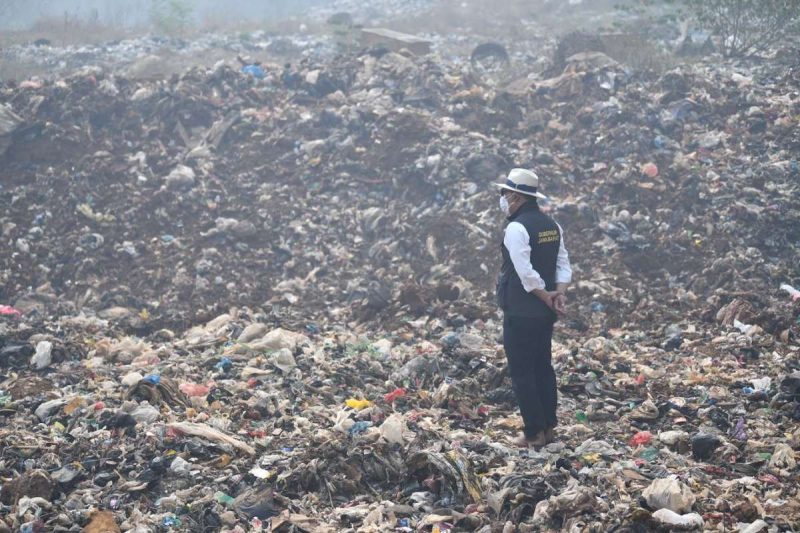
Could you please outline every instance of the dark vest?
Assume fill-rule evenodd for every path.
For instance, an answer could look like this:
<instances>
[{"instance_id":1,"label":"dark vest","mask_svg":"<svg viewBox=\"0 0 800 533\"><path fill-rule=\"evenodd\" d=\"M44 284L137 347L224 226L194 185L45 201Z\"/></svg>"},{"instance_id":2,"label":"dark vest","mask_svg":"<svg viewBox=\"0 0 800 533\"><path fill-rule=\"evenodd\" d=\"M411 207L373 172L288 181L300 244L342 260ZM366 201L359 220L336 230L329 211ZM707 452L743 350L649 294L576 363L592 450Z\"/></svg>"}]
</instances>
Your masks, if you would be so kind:
<instances>
[{"instance_id":1,"label":"dark vest","mask_svg":"<svg viewBox=\"0 0 800 533\"><path fill-rule=\"evenodd\" d=\"M529 202L521 207L509 218L509 222L518 222L524 226L530 238L532 268L537 271L546 284L546 290L551 291L556 289L556 266L561 237L557 224L547 215L541 212L535 203ZM539 298L525 290L512 262L508 251L504 244L501 244L503 262L497 283L496 294L498 304L506 315L528 317L546 317L555 318L556 314Z\"/></svg>"}]
</instances>

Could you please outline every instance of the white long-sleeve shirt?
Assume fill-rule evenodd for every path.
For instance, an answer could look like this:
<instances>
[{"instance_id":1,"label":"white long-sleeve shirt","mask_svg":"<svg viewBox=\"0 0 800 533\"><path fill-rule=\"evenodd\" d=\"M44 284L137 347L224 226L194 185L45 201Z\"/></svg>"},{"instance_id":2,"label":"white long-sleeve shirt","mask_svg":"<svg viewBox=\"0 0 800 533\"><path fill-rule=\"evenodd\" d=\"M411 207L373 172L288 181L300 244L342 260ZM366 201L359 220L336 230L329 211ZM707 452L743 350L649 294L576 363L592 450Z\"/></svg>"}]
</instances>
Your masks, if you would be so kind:
<instances>
[{"instance_id":1,"label":"white long-sleeve shirt","mask_svg":"<svg viewBox=\"0 0 800 533\"><path fill-rule=\"evenodd\" d=\"M524 289L528 292L538 289L545 289L546 285L539 273L533 267L530 259L531 251L529 234L523 225L518 222L510 222L505 229L504 244L508 251L516 272L521 280ZM558 226L560 241L556 265L556 283L569 283L572 279L572 271L567 250L565 246L562 227Z\"/></svg>"}]
</instances>

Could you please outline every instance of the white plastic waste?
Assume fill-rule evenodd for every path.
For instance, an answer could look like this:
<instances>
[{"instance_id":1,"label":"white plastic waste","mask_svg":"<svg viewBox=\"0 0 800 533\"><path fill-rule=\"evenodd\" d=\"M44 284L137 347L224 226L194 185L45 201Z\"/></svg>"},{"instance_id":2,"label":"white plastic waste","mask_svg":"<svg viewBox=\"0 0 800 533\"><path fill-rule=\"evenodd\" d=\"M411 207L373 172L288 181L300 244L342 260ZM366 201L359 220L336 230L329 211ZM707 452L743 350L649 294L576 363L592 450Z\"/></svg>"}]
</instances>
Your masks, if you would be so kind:
<instances>
[{"instance_id":1,"label":"white plastic waste","mask_svg":"<svg viewBox=\"0 0 800 533\"><path fill-rule=\"evenodd\" d=\"M177 422L168 424L167 428L184 435L198 437L209 441L228 445L233 447L250 455L256 455L256 449L237 438L226 434L205 424L188 422Z\"/></svg>"},{"instance_id":2,"label":"white plastic waste","mask_svg":"<svg viewBox=\"0 0 800 533\"><path fill-rule=\"evenodd\" d=\"M278 350L270 355L270 362L282 371L284 373L288 373L297 366L297 364L291 350L287 348Z\"/></svg>"},{"instance_id":3,"label":"white plastic waste","mask_svg":"<svg viewBox=\"0 0 800 533\"><path fill-rule=\"evenodd\" d=\"M121 381L122 385L128 387L132 387L139 383L143 379L143 375L141 373L133 371L128 373L123 377Z\"/></svg>"},{"instance_id":4,"label":"white plastic waste","mask_svg":"<svg viewBox=\"0 0 800 533\"><path fill-rule=\"evenodd\" d=\"M270 350L274 350L286 348L292 351L296 349L297 345L307 338L303 335L280 328L268 332L258 343L261 349Z\"/></svg>"},{"instance_id":5,"label":"white plastic waste","mask_svg":"<svg viewBox=\"0 0 800 533\"><path fill-rule=\"evenodd\" d=\"M770 467L777 468L793 469L797 464L795 451L786 443L778 443L775 447L769 463Z\"/></svg>"},{"instance_id":6,"label":"white plastic waste","mask_svg":"<svg viewBox=\"0 0 800 533\"><path fill-rule=\"evenodd\" d=\"M56 399L44 402L37 407L34 413L41 421L46 421L55 411L59 409L67 403L67 399Z\"/></svg>"},{"instance_id":7,"label":"white plastic waste","mask_svg":"<svg viewBox=\"0 0 800 533\"><path fill-rule=\"evenodd\" d=\"M673 475L666 478L656 479L644 490L643 494L649 506L655 509L668 509L677 513L683 514L691 510L696 498L688 487L679 481L676 476Z\"/></svg>"},{"instance_id":8,"label":"white plastic waste","mask_svg":"<svg viewBox=\"0 0 800 533\"><path fill-rule=\"evenodd\" d=\"M753 379L751 381L755 390L758 391L764 391L764 392L768 391L770 387L772 382L771 377L767 376L766 377Z\"/></svg>"},{"instance_id":9,"label":"white plastic waste","mask_svg":"<svg viewBox=\"0 0 800 533\"><path fill-rule=\"evenodd\" d=\"M41 370L49 366L52 361L52 343L48 341L41 341L37 344L35 353L31 359L31 363L37 370Z\"/></svg>"},{"instance_id":10,"label":"white plastic waste","mask_svg":"<svg viewBox=\"0 0 800 533\"><path fill-rule=\"evenodd\" d=\"M655 520L661 524L684 530L689 530L702 529L704 526L704 521L701 515L694 513L685 514L681 515L668 509L660 509L652 514Z\"/></svg>"},{"instance_id":11,"label":"white plastic waste","mask_svg":"<svg viewBox=\"0 0 800 533\"><path fill-rule=\"evenodd\" d=\"M792 301L796 301L800 300L800 291L791 286L787 284L781 284L780 289L788 293L792 300Z\"/></svg>"},{"instance_id":12,"label":"white plastic waste","mask_svg":"<svg viewBox=\"0 0 800 533\"><path fill-rule=\"evenodd\" d=\"M350 417L351 411L343 409L337 413L333 428L335 430L342 433L347 433L349 430L355 423Z\"/></svg>"},{"instance_id":13,"label":"white plastic waste","mask_svg":"<svg viewBox=\"0 0 800 533\"><path fill-rule=\"evenodd\" d=\"M742 323L738 319L734 319L733 326L737 329L742 333L750 337L763 333L763 330L760 326Z\"/></svg>"},{"instance_id":14,"label":"white plastic waste","mask_svg":"<svg viewBox=\"0 0 800 533\"><path fill-rule=\"evenodd\" d=\"M176 189L192 187L195 183L195 173L192 168L184 165L179 165L168 174L165 179L165 183L168 189Z\"/></svg>"},{"instance_id":15,"label":"white plastic waste","mask_svg":"<svg viewBox=\"0 0 800 533\"><path fill-rule=\"evenodd\" d=\"M406 439L412 439L415 435L407 429L405 419L399 414L395 413L386 418L386 419L380 427L380 436L389 443L403 444Z\"/></svg>"},{"instance_id":16,"label":"white plastic waste","mask_svg":"<svg viewBox=\"0 0 800 533\"><path fill-rule=\"evenodd\" d=\"M180 456L176 456L170 465L170 470L179 475L189 475L192 464L187 461Z\"/></svg>"},{"instance_id":17,"label":"white plastic waste","mask_svg":"<svg viewBox=\"0 0 800 533\"><path fill-rule=\"evenodd\" d=\"M739 533L759 533L768 528L770 526L764 520L759 519L754 522L750 524L746 524L740 525L739 529Z\"/></svg>"},{"instance_id":18,"label":"white plastic waste","mask_svg":"<svg viewBox=\"0 0 800 533\"><path fill-rule=\"evenodd\" d=\"M688 440L689 436L687 432L679 430L668 430L670 431L658 432L658 439L663 443L669 446L672 446L683 440Z\"/></svg>"},{"instance_id":19,"label":"white plastic waste","mask_svg":"<svg viewBox=\"0 0 800 533\"><path fill-rule=\"evenodd\" d=\"M252 323L245 327L237 339L238 342L246 343L258 338L263 337L267 331L268 327L266 324L260 323Z\"/></svg>"},{"instance_id":20,"label":"white plastic waste","mask_svg":"<svg viewBox=\"0 0 800 533\"><path fill-rule=\"evenodd\" d=\"M143 402L133 410L132 410L130 414L138 423L147 424L151 424L161 417L159 410L147 402Z\"/></svg>"}]
</instances>

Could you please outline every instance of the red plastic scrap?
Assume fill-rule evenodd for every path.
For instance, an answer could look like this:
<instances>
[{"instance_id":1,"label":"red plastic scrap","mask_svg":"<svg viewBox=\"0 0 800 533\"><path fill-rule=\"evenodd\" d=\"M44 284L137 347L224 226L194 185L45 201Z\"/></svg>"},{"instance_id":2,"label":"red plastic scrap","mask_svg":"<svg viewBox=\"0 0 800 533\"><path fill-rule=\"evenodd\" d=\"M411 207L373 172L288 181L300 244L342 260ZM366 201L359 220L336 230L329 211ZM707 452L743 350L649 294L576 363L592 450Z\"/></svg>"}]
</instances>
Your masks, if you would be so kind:
<instances>
[{"instance_id":1,"label":"red plastic scrap","mask_svg":"<svg viewBox=\"0 0 800 533\"><path fill-rule=\"evenodd\" d=\"M771 474L763 474L757 478L768 485L780 486L781 484L780 480L775 476Z\"/></svg>"},{"instance_id":2,"label":"red plastic scrap","mask_svg":"<svg viewBox=\"0 0 800 533\"><path fill-rule=\"evenodd\" d=\"M738 521L731 515L727 513L712 512L702 514L703 519L708 522L715 521L720 522L726 526L731 527Z\"/></svg>"},{"instance_id":3,"label":"red plastic scrap","mask_svg":"<svg viewBox=\"0 0 800 533\"><path fill-rule=\"evenodd\" d=\"M399 398L405 396L407 391L403 388L396 388L395 390L384 395L384 400L388 403L392 403Z\"/></svg>"},{"instance_id":4,"label":"red plastic scrap","mask_svg":"<svg viewBox=\"0 0 800 533\"><path fill-rule=\"evenodd\" d=\"M424 416L425 413L418 411L411 411L406 415L406 419L410 422L414 422L421 417Z\"/></svg>"},{"instance_id":5,"label":"red plastic scrap","mask_svg":"<svg viewBox=\"0 0 800 533\"><path fill-rule=\"evenodd\" d=\"M18 318L22 316L22 312L10 306L4 305L0 305L0 316L12 316Z\"/></svg>"},{"instance_id":6,"label":"red plastic scrap","mask_svg":"<svg viewBox=\"0 0 800 533\"><path fill-rule=\"evenodd\" d=\"M199 397L206 396L210 392L210 388L207 386L202 384L188 383L181 383L178 388L185 394L190 397L195 396Z\"/></svg>"},{"instance_id":7,"label":"red plastic scrap","mask_svg":"<svg viewBox=\"0 0 800 533\"><path fill-rule=\"evenodd\" d=\"M652 441L653 435L648 431L640 431L632 437L630 442L631 446L635 446L646 445Z\"/></svg>"},{"instance_id":8,"label":"red plastic scrap","mask_svg":"<svg viewBox=\"0 0 800 533\"><path fill-rule=\"evenodd\" d=\"M728 470L722 467L710 465L703 466L702 470L708 474L720 476L731 477L731 472Z\"/></svg>"},{"instance_id":9,"label":"red plastic scrap","mask_svg":"<svg viewBox=\"0 0 800 533\"><path fill-rule=\"evenodd\" d=\"M650 178L656 178L659 174L659 170L656 164L651 162L645 164L640 168L643 174Z\"/></svg>"}]
</instances>

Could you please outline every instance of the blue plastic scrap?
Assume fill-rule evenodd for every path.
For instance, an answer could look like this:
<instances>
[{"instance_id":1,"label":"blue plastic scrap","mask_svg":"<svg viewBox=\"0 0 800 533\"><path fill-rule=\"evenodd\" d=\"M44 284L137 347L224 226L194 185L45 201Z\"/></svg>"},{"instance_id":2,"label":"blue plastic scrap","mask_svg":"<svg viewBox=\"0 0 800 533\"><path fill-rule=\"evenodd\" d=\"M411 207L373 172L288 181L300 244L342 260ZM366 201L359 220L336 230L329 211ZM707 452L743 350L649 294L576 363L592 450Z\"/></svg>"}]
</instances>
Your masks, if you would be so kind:
<instances>
[{"instance_id":1,"label":"blue plastic scrap","mask_svg":"<svg viewBox=\"0 0 800 533\"><path fill-rule=\"evenodd\" d=\"M263 79L265 76L265 72L259 65L251 64L245 66L241 69L242 73L250 75L257 79Z\"/></svg>"}]
</instances>

